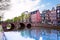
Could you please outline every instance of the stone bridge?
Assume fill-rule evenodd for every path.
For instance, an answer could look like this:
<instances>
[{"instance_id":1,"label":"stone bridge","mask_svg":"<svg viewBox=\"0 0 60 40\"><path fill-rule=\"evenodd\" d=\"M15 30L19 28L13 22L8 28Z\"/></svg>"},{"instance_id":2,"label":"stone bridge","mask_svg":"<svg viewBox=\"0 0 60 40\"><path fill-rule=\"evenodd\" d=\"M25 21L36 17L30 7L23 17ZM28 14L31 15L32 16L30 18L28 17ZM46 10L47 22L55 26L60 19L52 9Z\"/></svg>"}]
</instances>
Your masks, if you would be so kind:
<instances>
[{"instance_id":1,"label":"stone bridge","mask_svg":"<svg viewBox=\"0 0 60 40\"><path fill-rule=\"evenodd\" d=\"M26 23L28 22L22 23L18 22L10 23L4 22L6 23L2 23L3 30L6 31L15 31L19 30L32 29L41 29L42 28L47 29L51 29L60 30L60 26L48 25L48 24L36 23ZM10 28L8 27L10 24Z\"/></svg>"}]
</instances>

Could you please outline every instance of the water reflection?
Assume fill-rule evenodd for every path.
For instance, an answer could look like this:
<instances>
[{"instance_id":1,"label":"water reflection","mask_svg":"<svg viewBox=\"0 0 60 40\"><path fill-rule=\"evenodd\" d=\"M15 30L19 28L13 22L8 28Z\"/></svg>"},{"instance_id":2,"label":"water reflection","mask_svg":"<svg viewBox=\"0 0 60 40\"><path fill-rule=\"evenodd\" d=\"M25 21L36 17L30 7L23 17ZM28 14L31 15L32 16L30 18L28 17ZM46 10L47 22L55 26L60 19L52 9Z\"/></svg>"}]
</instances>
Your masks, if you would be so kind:
<instances>
[{"instance_id":1,"label":"water reflection","mask_svg":"<svg viewBox=\"0 0 60 40\"><path fill-rule=\"evenodd\" d=\"M55 30L51 30L47 29L49 30L44 29L43 31L43 29L37 30L39 29L35 29L33 30L25 30L21 31L21 35L24 37L28 37L33 38L36 40L40 40L38 39L42 40L60 40L60 35L59 31ZM40 38L41 36L41 39Z\"/></svg>"},{"instance_id":2,"label":"water reflection","mask_svg":"<svg viewBox=\"0 0 60 40\"><path fill-rule=\"evenodd\" d=\"M15 35L21 36L17 38L22 38L23 39L23 38L26 38L26 40L30 38L31 40L35 39L35 40L60 40L60 31L57 31L57 30L49 30L49 29L31 29L31 30L30 29L27 29L27 30L17 31L15 32L16 34ZM13 36L15 38L14 33L11 32L9 32L13 34L10 34L10 36ZM7 33L5 33L5 36L8 38L9 35L8 36L6 36L7 35ZM20 39L16 39L16 40L20 40ZM12 40L11 37L10 38ZM22 37L24 37L22 38ZM17 33L16 32L17 32ZM19 34L19 35L18 34ZM15 40L15 39L14 39ZM24 40L25 40L25 39Z\"/></svg>"},{"instance_id":3,"label":"water reflection","mask_svg":"<svg viewBox=\"0 0 60 40\"><path fill-rule=\"evenodd\" d=\"M39 40L40 36L40 31L38 30L23 30L22 32L21 30L21 35L24 37L28 37L33 38L37 40Z\"/></svg>"}]
</instances>

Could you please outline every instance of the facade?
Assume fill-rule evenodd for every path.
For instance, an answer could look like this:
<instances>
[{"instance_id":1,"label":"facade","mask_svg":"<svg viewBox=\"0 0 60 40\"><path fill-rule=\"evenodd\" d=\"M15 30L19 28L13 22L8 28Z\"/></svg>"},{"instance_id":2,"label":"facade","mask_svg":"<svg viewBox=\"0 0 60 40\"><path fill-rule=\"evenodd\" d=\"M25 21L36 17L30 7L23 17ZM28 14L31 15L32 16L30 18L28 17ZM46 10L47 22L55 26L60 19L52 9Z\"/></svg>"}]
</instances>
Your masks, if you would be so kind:
<instances>
[{"instance_id":1,"label":"facade","mask_svg":"<svg viewBox=\"0 0 60 40\"><path fill-rule=\"evenodd\" d=\"M57 18L57 25L60 25L60 4L58 4L56 8Z\"/></svg>"},{"instance_id":2,"label":"facade","mask_svg":"<svg viewBox=\"0 0 60 40\"><path fill-rule=\"evenodd\" d=\"M47 24L51 24L50 13L52 12L49 10L46 10L42 11L42 23Z\"/></svg>"},{"instance_id":3,"label":"facade","mask_svg":"<svg viewBox=\"0 0 60 40\"><path fill-rule=\"evenodd\" d=\"M46 10L45 19L47 24L51 24L50 13L52 12L50 10Z\"/></svg>"},{"instance_id":4,"label":"facade","mask_svg":"<svg viewBox=\"0 0 60 40\"><path fill-rule=\"evenodd\" d=\"M46 11L45 9L44 12L43 10L41 15L42 19L42 23L46 23L45 17Z\"/></svg>"},{"instance_id":5,"label":"facade","mask_svg":"<svg viewBox=\"0 0 60 40\"><path fill-rule=\"evenodd\" d=\"M57 23L56 12L55 8L53 7L50 14L51 23L54 25L58 24Z\"/></svg>"},{"instance_id":6,"label":"facade","mask_svg":"<svg viewBox=\"0 0 60 40\"><path fill-rule=\"evenodd\" d=\"M42 21L41 18L39 10L38 10L31 12L30 17L31 15L31 22L33 22L37 23Z\"/></svg>"},{"instance_id":7,"label":"facade","mask_svg":"<svg viewBox=\"0 0 60 40\"><path fill-rule=\"evenodd\" d=\"M42 11L41 18L42 16L42 23L54 25L57 25L57 15L56 17L57 13L56 15L56 10L53 6L52 10L46 10Z\"/></svg>"},{"instance_id":8,"label":"facade","mask_svg":"<svg viewBox=\"0 0 60 40\"><path fill-rule=\"evenodd\" d=\"M24 14L23 21L26 22L27 21L26 16L27 18L28 11L25 11Z\"/></svg>"},{"instance_id":9,"label":"facade","mask_svg":"<svg viewBox=\"0 0 60 40\"><path fill-rule=\"evenodd\" d=\"M30 14L28 11L22 12L24 13L23 16L24 14L23 18L23 22L29 22L29 18Z\"/></svg>"}]
</instances>

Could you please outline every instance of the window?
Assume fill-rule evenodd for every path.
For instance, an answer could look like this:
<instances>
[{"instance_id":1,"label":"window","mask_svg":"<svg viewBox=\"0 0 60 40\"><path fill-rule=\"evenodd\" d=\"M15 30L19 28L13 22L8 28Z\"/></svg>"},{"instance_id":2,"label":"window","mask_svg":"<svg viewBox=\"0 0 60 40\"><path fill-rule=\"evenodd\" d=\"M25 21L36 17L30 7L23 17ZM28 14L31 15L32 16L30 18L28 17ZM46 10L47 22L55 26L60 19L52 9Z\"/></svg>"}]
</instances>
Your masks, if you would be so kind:
<instances>
[{"instance_id":1,"label":"window","mask_svg":"<svg viewBox=\"0 0 60 40\"><path fill-rule=\"evenodd\" d=\"M48 17L45 18L48 19Z\"/></svg>"},{"instance_id":2,"label":"window","mask_svg":"<svg viewBox=\"0 0 60 40\"><path fill-rule=\"evenodd\" d=\"M57 13L59 13L59 10L57 10Z\"/></svg>"},{"instance_id":3,"label":"window","mask_svg":"<svg viewBox=\"0 0 60 40\"><path fill-rule=\"evenodd\" d=\"M44 17L41 18L44 19Z\"/></svg>"},{"instance_id":4,"label":"window","mask_svg":"<svg viewBox=\"0 0 60 40\"><path fill-rule=\"evenodd\" d=\"M57 17L59 17L59 14L57 14Z\"/></svg>"}]
</instances>

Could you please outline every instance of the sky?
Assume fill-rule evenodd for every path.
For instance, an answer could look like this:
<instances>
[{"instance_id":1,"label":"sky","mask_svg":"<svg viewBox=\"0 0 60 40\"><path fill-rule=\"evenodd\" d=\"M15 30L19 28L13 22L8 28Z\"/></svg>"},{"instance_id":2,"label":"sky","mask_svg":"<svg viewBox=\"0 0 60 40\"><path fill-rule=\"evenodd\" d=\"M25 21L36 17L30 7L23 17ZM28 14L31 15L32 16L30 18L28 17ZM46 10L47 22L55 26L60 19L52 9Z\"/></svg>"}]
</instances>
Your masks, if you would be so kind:
<instances>
[{"instance_id":1,"label":"sky","mask_svg":"<svg viewBox=\"0 0 60 40\"><path fill-rule=\"evenodd\" d=\"M4 13L3 20L15 18L14 17L20 16L22 12L26 11L31 12L32 11L39 10L41 12L46 9L50 9L50 11L52 7L56 7L57 4L60 4L60 0L11 0L10 3L10 5L9 10L4 11Z\"/></svg>"}]
</instances>

